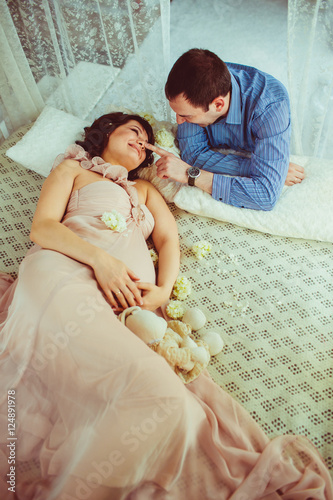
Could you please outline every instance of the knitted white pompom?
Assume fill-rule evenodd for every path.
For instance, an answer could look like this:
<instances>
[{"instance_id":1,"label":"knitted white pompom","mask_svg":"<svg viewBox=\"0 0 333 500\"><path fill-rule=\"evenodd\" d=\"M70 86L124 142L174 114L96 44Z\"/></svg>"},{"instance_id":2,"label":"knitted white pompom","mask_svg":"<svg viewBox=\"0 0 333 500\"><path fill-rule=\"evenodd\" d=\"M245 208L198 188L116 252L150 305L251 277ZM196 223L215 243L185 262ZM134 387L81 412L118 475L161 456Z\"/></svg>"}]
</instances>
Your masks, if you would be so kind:
<instances>
[{"instance_id":1,"label":"knitted white pompom","mask_svg":"<svg viewBox=\"0 0 333 500\"><path fill-rule=\"evenodd\" d=\"M203 327L206 322L206 318L204 314L199 308L194 307L192 308L187 309L182 319L183 322L188 324L191 328L191 329L195 331L198 330Z\"/></svg>"},{"instance_id":2,"label":"knitted white pompom","mask_svg":"<svg viewBox=\"0 0 333 500\"><path fill-rule=\"evenodd\" d=\"M217 332L211 331L209 331L204 334L201 337L203 341L205 341L209 348L209 349L211 356L214 356L219 353L223 349L224 345L224 343L220 336Z\"/></svg>"}]
</instances>

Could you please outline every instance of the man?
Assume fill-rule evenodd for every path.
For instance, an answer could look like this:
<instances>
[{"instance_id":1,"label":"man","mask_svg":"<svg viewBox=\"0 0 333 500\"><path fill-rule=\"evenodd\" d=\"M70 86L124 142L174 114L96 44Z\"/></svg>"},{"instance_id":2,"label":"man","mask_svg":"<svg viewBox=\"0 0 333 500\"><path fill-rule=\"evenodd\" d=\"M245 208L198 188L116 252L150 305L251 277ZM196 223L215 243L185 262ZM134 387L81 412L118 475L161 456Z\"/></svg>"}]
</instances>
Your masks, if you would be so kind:
<instances>
[{"instance_id":1,"label":"man","mask_svg":"<svg viewBox=\"0 0 333 500\"><path fill-rule=\"evenodd\" d=\"M230 63L225 64L218 56L208 50L191 49L178 59L171 70L165 88L165 93L171 107L176 114L178 126L177 136L181 153L181 159L156 147L147 146L162 157L156 162L158 177L171 178L179 182L194 185L211 194L214 199L239 207L261 210L271 210L279 198L284 184L289 185L301 182L305 176L303 168L289 162L290 126L290 108L288 95L284 86L273 77L254 68ZM219 153L214 148L233 149L232 153Z\"/></svg>"}]
</instances>

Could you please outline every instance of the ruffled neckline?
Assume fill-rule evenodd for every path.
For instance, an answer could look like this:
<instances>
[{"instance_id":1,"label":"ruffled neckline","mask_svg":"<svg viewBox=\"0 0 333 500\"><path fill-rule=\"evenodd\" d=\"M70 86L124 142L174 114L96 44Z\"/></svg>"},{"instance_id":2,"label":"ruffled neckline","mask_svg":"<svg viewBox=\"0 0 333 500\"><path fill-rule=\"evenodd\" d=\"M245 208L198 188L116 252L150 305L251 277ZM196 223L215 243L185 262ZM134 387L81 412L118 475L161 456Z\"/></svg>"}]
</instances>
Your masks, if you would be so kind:
<instances>
[{"instance_id":1,"label":"ruffled neckline","mask_svg":"<svg viewBox=\"0 0 333 500\"><path fill-rule=\"evenodd\" d=\"M67 159L71 159L79 161L82 168L101 174L105 177L108 178L123 188L128 194L131 205L131 213L134 220L138 223L145 218L144 213L139 205L138 194L135 187L135 182L128 180L128 172L126 168L120 165L113 165L104 161L104 159L98 156L91 158L89 154L80 145L74 144L68 147L65 151L65 153L58 156L55 161L52 168L53 169L63 161Z\"/></svg>"}]
</instances>

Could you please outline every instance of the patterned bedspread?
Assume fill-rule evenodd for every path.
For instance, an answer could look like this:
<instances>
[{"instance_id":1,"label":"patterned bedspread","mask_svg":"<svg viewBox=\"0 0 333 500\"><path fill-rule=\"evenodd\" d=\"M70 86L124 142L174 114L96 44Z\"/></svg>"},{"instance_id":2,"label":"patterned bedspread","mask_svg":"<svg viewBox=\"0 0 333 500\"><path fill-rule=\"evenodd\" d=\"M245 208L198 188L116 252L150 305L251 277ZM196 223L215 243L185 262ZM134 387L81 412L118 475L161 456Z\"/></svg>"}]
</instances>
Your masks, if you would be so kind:
<instances>
[{"instance_id":1,"label":"patterned bedspread","mask_svg":"<svg viewBox=\"0 0 333 500\"><path fill-rule=\"evenodd\" d=\"M181 271L192 283L192 293L185 302L186 307L199 306L208 318L205 327L194 335L199 336L203 331L214 330L220 334L225 344L223 351L211 360L209 371L215 380L245 407L271 438L283 432L306 435L317 447L333 474L333 244L270 235L186 213L171 204L170 208L177 220L182 251ZM23 135L28 127L23 127L0 147L0 167L1 271L16 275L19 263L30 246L29 233L31 220L43 181L42 177L16 164L5 156L5 151ZM199 240L208 240L212 246L212 252L204 259L198 261L190 248Z\"/></svg>"}]
</instances>

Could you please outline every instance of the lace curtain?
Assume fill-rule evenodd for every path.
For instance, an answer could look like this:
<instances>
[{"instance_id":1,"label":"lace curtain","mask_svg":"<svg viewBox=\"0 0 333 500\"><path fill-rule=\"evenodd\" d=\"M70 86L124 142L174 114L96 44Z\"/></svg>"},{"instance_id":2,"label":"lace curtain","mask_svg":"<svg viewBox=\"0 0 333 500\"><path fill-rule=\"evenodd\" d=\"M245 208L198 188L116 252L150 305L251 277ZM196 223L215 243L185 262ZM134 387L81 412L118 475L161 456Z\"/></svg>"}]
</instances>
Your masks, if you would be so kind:
<instances>
[{"instance_id":1,"label":"lace curtain","mask_svg":"<svg viewBox=\"0 0 333 500\"><path fill-rule=\"evenodd\" d=\"M333 19L333 0L288 0L288 54L289 92L291 100L292 118L292 151L296 154L327 158L333 158Z\"/></svg>"},{"instance_id":2,"label":"lace curtain","mask_svg":"<svg viewBox=\"0 0 333 500\"><path fill-rule=\"evenodd\" d=\"M51 105L88 120L105 112L106 107L111 105L129 108L134 111L145 111L153 113L160 119L170 119L170 112L164 97L164 85L170 66L170 0L0 0L0 140L20 125L35 119L46 104ZM330 158L333 156L333 97L333 0L288 0L288 60L289 80L288 87L291 99L293 128L292 139L292 152L296 154ZM231 0L218 0L219 12L224 13L223 5L228 6Z\"/></svg>"},{"instance_id":3,"label":"lace curtain","mask_svg":"<svg viewBox=\"0 0 333 500\"><path fill-rule=\"evenodd\" d=\"M154 113L165 119L168 115L163 89L169 66L169 20L170 0L0 0L0 129L2 138L21 125L35 119L46 104L89 120L108 92L108 104Z\"/></svg>"}]
</instances>

